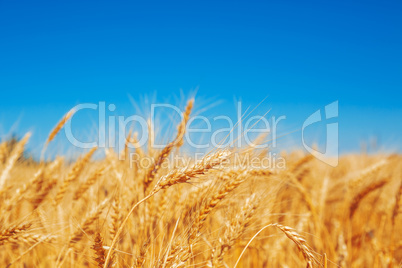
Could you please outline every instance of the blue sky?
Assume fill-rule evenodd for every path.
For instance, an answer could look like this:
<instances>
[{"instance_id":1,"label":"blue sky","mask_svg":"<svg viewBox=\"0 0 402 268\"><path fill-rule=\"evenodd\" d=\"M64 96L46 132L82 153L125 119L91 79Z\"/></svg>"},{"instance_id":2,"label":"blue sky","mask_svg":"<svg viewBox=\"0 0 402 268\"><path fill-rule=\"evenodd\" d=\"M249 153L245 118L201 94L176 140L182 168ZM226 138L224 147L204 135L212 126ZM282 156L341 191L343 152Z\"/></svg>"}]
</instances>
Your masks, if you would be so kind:
<instances>
[{"instance_id":1,"label":"blue sky","mask_svg":"<svg viewBox=\"0 0 402 268\"><path fill-rule=\"evenodd\" d=\"M244 106L254 107L266 98L255 113L263 113L271 109L270 115L287 115L284 133L300 128L300 123L315 111L334 101L339 100L339 136L341 152L359 151L361 143L377 137L381 149L396 151L402 150L401 100L402 94L402 2L398 1L149 1L20 1L0 0L0 138L14 132L21 134L29 130L34 131L33 148L43 142L50 130L66 111L80 103L105 101L116 104L116 113L128 115L133 112L131 98L138 103L146 96L152 96L159 102L177 102L182 91L185 97L196 93L200 109L212 103L219 104L206 114L235 114L235 100L241 99ZM90 121L83 117L75 123L78 128L88 131Z\"/></svg>"}]
</instances>

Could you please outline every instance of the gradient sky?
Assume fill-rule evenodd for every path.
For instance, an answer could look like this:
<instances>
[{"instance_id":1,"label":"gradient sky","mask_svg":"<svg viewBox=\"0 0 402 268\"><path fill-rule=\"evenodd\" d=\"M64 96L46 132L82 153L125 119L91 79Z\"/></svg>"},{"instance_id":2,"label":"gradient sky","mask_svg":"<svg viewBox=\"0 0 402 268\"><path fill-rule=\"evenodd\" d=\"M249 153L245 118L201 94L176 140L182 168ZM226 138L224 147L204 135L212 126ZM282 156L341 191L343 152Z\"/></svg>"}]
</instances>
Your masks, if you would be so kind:
<instances>
[{"instance_id":1,"label":"gradient sky","mask_svg":"<svg viewBox=\"0 0 402 268\"><path fill-rule=\"evenodd\" d=\"M37 149L63 114L76 104L103 101L116 104L116 113L128 115L133 112L131 99L138 104L148 95L160 102L176 102L197 92L198 109L217 103L207 114L235 114L235 101L241 98L244 107L254 107L265 99L256 112L287 116L284 133L300 128L302 121L315 111L334 101L339 100L339 136L341 152L359 151L362 143L376 138L380 150L402 151L402 123L402 1L169 1L34 1L0 0L0 137L4 138L11 133L22 134L30 129L34 134L30 148ZM87 131L92 125L83 117L76 122L76 126Z\"/></svg>"}]
</instances>

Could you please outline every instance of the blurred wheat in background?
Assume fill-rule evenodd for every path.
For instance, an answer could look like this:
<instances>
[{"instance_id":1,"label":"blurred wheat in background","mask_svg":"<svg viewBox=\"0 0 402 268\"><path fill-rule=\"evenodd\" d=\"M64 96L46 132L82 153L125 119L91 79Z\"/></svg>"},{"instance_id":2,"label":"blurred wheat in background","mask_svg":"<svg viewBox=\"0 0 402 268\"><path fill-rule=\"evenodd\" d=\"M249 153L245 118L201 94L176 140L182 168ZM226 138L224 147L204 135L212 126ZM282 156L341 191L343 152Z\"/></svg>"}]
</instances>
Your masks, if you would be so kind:
<instances>
[{"instance_id":1,"label":"blurred wheat in background","mask_svg":"<svg viewBox=\"0 0 402 268\"><path fill-rule=\"evenodd\" d=\"M185 157L190 154L183 149L183 135L192 110L193 102L189 101L181 123L177 127L177 134L166 147L160 150L138 147L133 150L127 145L136 144L136 136L130 132L125 149L119 153L111 149L93 148L71 163L60 155L51 161L24 161L24 148L30 137L29 133L16 142L3 141L0 145L0 262L2 267L235 267L400 267L402 260L401 198L402 190L402 158L398 155L348 155L340 158L338 167L333 168L302 152L283 153L287 169L268 169L260 167L231 165L235 156L262 158L269 152L249 147L235 149L211 149L203 158L181 166L170 164L169 159L176 155ZM50 143L74 112L70 111L50 134L46 146ZM153 159L152 164L146 167L141 165L141 157ZM133 162L128 155L134 151L139 157ZM94 156L104 153L104 158Z\"/></svg>"}]
</instances>

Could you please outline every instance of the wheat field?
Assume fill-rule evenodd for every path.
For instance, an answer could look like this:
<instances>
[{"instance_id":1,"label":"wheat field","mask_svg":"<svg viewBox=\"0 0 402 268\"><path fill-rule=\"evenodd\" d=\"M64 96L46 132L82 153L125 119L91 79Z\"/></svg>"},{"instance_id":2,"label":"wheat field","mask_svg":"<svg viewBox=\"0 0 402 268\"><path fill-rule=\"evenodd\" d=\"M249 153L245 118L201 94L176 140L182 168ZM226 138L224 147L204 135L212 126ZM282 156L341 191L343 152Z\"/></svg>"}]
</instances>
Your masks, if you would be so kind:
<instances>
[{"instance_id":1,"label":"wheat field","mask_svg":"<svg viewBox=\"0 0 402 268\"><path fill-rule=\"evenodd\" d=\"M347 155L340 157L338 166L333 168L302 152L282 153L287 162L285 169L271 169L231 164L235 156L262 158L269 150L258 150L252 147L218 149L212 147L202 159L175 166L168 160L175 156L187 157L188 153L183 150L183 134L192 109L191 100L185 111L182 122L177 126L177 134L165 148L159 150L149 147L130 149L128 144L136 144L136 136L130 133L124 150L117 152L112 149L96 148L88 150L74 162L68 161L61 155L51 160L24 161L22 155L30 137L29 133L11 147L8 141L0 143L0 267L255 267L402 267L402 225L401 206L402 184L402 157L398 155ZM72 113L68 113L50 134L46 146L52 142ZM141 157L132 162L128 156L133 151ZM152 159L151 165L143 167L141 159Z\"/></svg>"}]
</instances>

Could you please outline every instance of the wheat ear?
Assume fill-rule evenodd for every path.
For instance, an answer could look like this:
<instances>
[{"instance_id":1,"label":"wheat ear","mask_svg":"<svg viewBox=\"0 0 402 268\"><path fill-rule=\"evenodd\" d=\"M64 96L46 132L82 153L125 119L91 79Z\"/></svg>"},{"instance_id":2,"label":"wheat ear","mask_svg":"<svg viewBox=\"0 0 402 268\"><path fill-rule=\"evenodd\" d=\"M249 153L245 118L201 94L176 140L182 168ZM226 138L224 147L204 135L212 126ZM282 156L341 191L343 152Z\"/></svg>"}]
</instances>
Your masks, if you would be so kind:
<instances>
[{"instance_id":1,"label":"wheat ear","mask_svg":"<svg viewBox=\"0 0 402 268\"><path fill-rule=\"evenodd\" d=\"M382 187L387 183L388 183L390 179L388 177L376 182L374 182L365 187L361 190L355 195L350 203L349 208L349 218L352 218L363 198L367 196L370 193Z\"/></svg>"},{"instance_id":2,"label":"wheat ear","mask_svg":"<svg viewBox=\"0 0 402 268\"><path fill-rule=\"evenodd\" d=\"M20 226L9 228L0 232L0 245L2 245L8 242L16 237L22 233L26 231L30 228L32 224L31 223L27 223Z\"/></svg>"},{"instance_id":3,"label":"wheat ear","mask_svg":"<svg viewBox=\"0 0 402 268\"><path fill-rule=\"evenodd\" d=\"M57 184L57 180L56 179L52 179L54 180L51 180L46 184L45 185L39 194L37 194L33 199L32 197L31 203L33 206L33 210L34 210L40 206L44 201L51 191Z\"/></svg>"},{"instance_id":4,"label":"wheat ear","mask_svg":"<svg viewBox=\"0 0 402 268\"><path fill-rule=\"evenodd\" d=\"M5 162L7 158L8 150L8 144L5 140L4 142L0 143L0 166L2 166Z\"/></svg>"},{"instance_id":5,"label":"wheat ear","mask_svg":"<svg viewBox=\"0 0 402 268\"><path fill-rule=\"evenodd\" d=\"M105 262L105 258L106 254L105 255L105 250L103 247L103 240L101 234L98 232L96 232L93 246L90 248L93 249L95 252L96 256L97 257L93 259L96 261L97 265L97 267L101 268L104 266Z\"/></svg>"},{"instance_id":6,"label":"wheat ear","mask_svg":"<svg viewBox=\"0 0 402 268\"><path fill-rule=\"evenodd\" d=\"M315 264L320 265L319 261L315 256L312 250L308 245L305 239L293 229L291 227L285 226L275 223L273 224L269 224L261 228L249 241L239 256L233 268L236 268L240 261L246 250L254 239L264 230L269 227L275 227L279 229L291 240L295 243L299 250L303 255L304 258L307 262L307 268L312 268L314 263Z\"/></svg>"},{"instance_id":7,"label":"wheat ear","mask_svg":"<svg viewBox=\"0 0 402 268\"><path fill-rule=\"evenodd\" d=\"M175 146L180 147L183 143L183 138L185 131L186 126L190 116L193 105L194 100L190 100L188 103L184 113L183 114L183 118L178 127L178 132L176 138L166 146L163 149L157 157L153 164L149 169L144 181L144 185L145 191L149 187L158 171L165 160L169 155Z\"/></svg>"},{"instance_id":8,"label":"wheat ear","mask_svg":"<svg viewBox=\"0 0 402 268\"><path fill-rule=\"evenodd\" d=\"M9 173L19 158L23 153L24 152L24 148L29 139L31 135L29 132L16 144L16 145L7 161L5 168L3 170L0 175L0 189L2 189L8 177Z\"/></svg>"},{"instance_id":9,"label":"wheat ear","mask_svg":"<svg viewBox=\"0 0 402 268\"><path fill-rule=\"evenodd\" d=\"M136 257L134 265L136 265L133 267L139 268L143 267L143 265L145 261L145 257L148 250L149 244L150 244L150 240L146 240L144 244L142 245L138 256Z\"/></svg>"},{"instance_id":10,"label":"wheat ear","mask_svg":"<svg viewBox=\"0 0 402 268\"><path fill-rule=\"evenodd\" d=\"M382 159L382 160L367 168L361 171L358 177L353 179L349 181L348 185L350 189L353 189L357 187L367 178L372 175L376 173L388 163L388 160L386 159Z\"/></svg>"},{"instance_id":11,"label":"wheat ear","mask_svg":"<svg viewBox=\"0 0 402 268\"><path fill-rule=\"evenodd\" d=\"M223 259L224 255L235 243L241 236L249 225L259 203L259 200L257 199L255 193L252 196L248 198L238 214L227 223L227 226L222 238L218 239L218 245L214 249L211 258L213 267L224 267L223 263Z\"/></svg>"},{"instance_id":12,"label":"wheat ear","mask_svg":"<svg viewBox=\"0 0 402 268\"><path fill-rule=\"evenodd\" d=\"M105 166L102 166L97 169L97 170L93 172L89 178L78 188L74 195L73 200L79 200L86 191L103 175L105 170Z\"/></svg>"},{"instance_id":13,"label":"wheat ear","mask_svg":"<svg viewBox=\"0 0 402 268\"><path fill-rule=\"evenodd\" d=\"M11 210L11 208L17 204L23 198L25 194L30 188L30 187L34 187L39 186L36 184L42 184L43 178L43 167L40 167L38 171L34 174L33 178L27 183L23 184L21 187L16 190L14 195L11 200L10 200L6 210Z\"/></svg>"},{"instance_id":14,"label":"wheat ear","mask_svg":"<svg viewBox=\"0 0 402 268\"><path fill-rule=\"evenodd\" d=\"M187 123L190 117L191 112L193 107L194 101L194 99L192 99L188 101L185 111L183 114L183 119L181 123L178 127L178 131L176 139L177 142L176 147L180 148L183 144L183 138L184 136Z\"/></svg>"},{"instance_id":15,"label":"wheat ear","mask_svg":"<svg viewBox=\"0 0 402 268\"><path fill-rule=\"evenodd\" d=\"M114 238L118 229L118 225L120 220L120 202L119 197L116 193L115 199L114 197L113 207L112 205L113 212L111 218L112 219L110 227L110 234L112 239Z\"/></svg>"},{"instance_id":16,"label":"wheat ear","mask_svg":"<svg viewBox=\"0 0 402 268\"><path fill-rule=\"evenodd\" d=\"M305 260L307 261L308 265L307 267L313 267L313 264L318 264L320 263L313 253L312 249L309 247L305 239L293 229L290 227L277 224L272 225L276 227L280 230L291 240L295 243L297 247L302 254Z\"/></svg>"},{"instance_id":17,"label":"wheat ear","mask_svg":"<svg viewBox=\"0 0 402 268\"><path fill-rule=\"evenodd\" d=\"M202 175L206 174L210 170L219 165L230 155L230 151L224 150L216 153L205 156L203 159L192 166L188 168L183 168L171 171L166 175L161 177L157 183L152 191L155 193L162 189L165 189L173 185L186 182L192 178Z\"/></svg>"},{"instance_id":18,"label":"wheat ear","mask_svg":"<svg viewBox=\"0 0 402 268\"><path fill-rule=\"evenodd\" d=\"M91 149L91 150L75 163L71 170L68 174L66 179L63 182L58 191L56 195L54 205L58 205L63 198L67 190L67 189L72 182L76 180L85 166L89 161L91 157L96 150L97 148L95 147Z\"/></svg>"},{"instance_id":19,"label":"wheat ear","mask_svg":"<svg viewBox=\"0 0 402 268\"><path fill-rule=\"evenodd\" d=\"M71 246L81 240L84 234L90 232L93 224L99 217L100 216L108 201L108 199L106 199L99 205L92 210L89 215L85 220L81 227L73 234L71 240L70 238L69 246Z\"/></svg>"},{"instance_id":20,"label":"wheat ear","mask_svg":"<svg viewBox=\"0 0 402 268\"><path fill-rule=\"evenodd\" d=\"M74 115L75 111L74 109L71 109L58 123L53 129L50 133L45 143L45 146L47 146L55 137L63 127L70 118Z\"/></svg>"}]
</instances>

